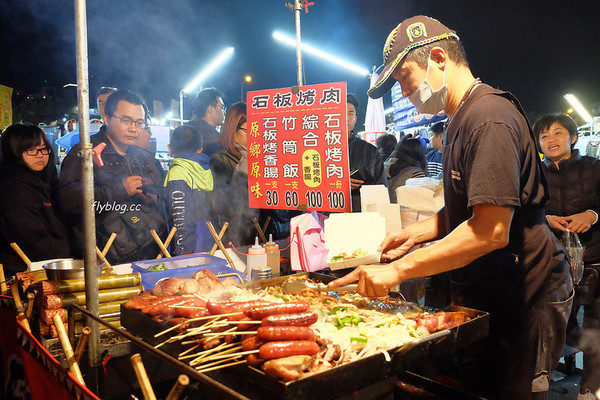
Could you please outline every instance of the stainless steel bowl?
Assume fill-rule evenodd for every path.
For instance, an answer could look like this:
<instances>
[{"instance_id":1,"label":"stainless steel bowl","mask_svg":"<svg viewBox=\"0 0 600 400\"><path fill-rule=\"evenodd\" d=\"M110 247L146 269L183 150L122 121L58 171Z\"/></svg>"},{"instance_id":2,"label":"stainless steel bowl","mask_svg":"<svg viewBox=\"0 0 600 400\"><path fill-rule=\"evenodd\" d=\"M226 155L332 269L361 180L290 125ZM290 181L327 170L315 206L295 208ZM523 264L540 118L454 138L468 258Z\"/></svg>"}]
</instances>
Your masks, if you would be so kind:
<instances>
[{"instance_id":1,"label":"stainless steel bowl","mask_svg":"<svg viewBox=\"0 0 600 400\"><path fill-rule=\"evenodd\" d=\"M61 260L52 262L43 265L43 267L49 280L55 280L78 279L84 278L85 274L84 265L84 260ZM96 263L95 270L97 277L101 275L104 262L99 261Z\"/></svg>"}]
</instances>

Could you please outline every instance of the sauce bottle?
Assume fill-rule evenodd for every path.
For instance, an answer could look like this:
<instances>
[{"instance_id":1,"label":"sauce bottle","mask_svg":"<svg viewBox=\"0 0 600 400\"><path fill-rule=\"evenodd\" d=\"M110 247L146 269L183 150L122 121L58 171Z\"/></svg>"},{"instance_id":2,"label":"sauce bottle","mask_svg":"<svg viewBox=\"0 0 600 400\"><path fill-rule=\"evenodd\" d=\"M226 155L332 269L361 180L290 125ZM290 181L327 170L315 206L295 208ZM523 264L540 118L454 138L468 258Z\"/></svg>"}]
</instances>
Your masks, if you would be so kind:
<instances>
[{"instance_id":1,"label":"sauce bottle","mask_svg":"<svg viewBox=\"0 0 600 400\"><path fill-rule=\"evenodd\" d=\"M251 272L255 269L263 269L267 267L267 256L264 247L259 244L258 235L255 240L255 244L248 248L247 263L247 271Z\"/></svg>"},{"instance_id":2,"label":"sauce bottle","mask_svg":"<svg viewBox=\"0 0 600 400\"><path fill-rule=\"evenodd\" d=\"M272 273L275 277L280 275L280 252L278 244L275 243L272 238L272 234L269 234L269 240L264 247L266 252L267 258L267 266L271 268Z\"/></svg>"}]
</instances>

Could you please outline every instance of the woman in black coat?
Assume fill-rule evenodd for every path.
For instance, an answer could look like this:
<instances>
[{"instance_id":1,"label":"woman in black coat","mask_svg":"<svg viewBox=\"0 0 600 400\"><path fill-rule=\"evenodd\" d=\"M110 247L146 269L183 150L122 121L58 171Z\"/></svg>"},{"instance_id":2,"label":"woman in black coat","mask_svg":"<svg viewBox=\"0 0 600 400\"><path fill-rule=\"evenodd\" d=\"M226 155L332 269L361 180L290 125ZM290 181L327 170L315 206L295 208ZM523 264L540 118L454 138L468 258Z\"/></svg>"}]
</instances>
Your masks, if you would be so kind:
<instances>
[{"instance_id":1,"label":"woman in black coat","mask_svg":"<svg viewBox=\"0 0 600 400\"><path fill-rule=\"evenodd\" d=\"M16 242L32 262L55 258L70 257L70 250L66 230L58 214L57 207L57 193L58 183L53 151L45 134L40 128L30 125L14 124L5 129L1 137L2 160L0 166L0 262L4 267L7 278L28 268L8 244Z\"/></svg>"}]
</instances>

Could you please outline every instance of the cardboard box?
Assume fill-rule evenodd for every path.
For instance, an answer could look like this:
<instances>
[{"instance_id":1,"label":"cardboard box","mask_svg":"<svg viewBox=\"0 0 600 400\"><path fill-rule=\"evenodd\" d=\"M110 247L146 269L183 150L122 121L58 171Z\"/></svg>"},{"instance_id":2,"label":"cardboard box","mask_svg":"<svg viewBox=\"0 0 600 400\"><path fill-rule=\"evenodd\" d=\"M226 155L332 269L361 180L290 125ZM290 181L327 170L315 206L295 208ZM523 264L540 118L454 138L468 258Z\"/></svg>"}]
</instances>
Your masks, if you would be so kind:
<instances>
[{"instance_id":1,"label":"cardboard box","mask_svg":"<svg viewBox=\"0 0 600 400\"><path fill-rule=\"evenodd\" d=\"M344 260L335 262L328 262L328 266L332 270L342 269L357 266L363 264L367 264L378 263L380 259L380 254L377 250L385 236L385 219L377 213L362 212L360 213L354 213L332 214L325 222L325 246L329 250L328 259L344 252L350 255L359 249L366 251L366 255L348 260Z\"/></svg>"}]
</instances>

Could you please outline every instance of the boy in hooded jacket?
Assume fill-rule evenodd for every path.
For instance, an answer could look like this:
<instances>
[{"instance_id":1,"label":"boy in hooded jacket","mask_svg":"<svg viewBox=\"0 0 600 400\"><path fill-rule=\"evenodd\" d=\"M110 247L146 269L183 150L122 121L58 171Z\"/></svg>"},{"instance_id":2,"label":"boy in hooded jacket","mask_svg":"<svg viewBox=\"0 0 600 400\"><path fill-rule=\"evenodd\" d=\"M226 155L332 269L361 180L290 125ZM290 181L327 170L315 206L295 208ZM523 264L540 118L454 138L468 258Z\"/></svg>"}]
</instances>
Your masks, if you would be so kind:
<instances>
[{"instance_id":1,"label":"boy in hooded jacket","mask_svg":"<svg viewBox=\"0 0 600 400\"><path fill-rule=\"evenodd\" d=\"M202 153L203 147L202 137L194 126L183 125L176 128L172 133L169 150L174 157L169 164L169 169L164 182L169 209L170 224L177 228L172 247L172 254L181 255L210 250L212 243L212 239L205 222L209 220L209 205L205 194L213 190L213 177L209 167L209 157Z\"/></svg>"}]
</instances>

